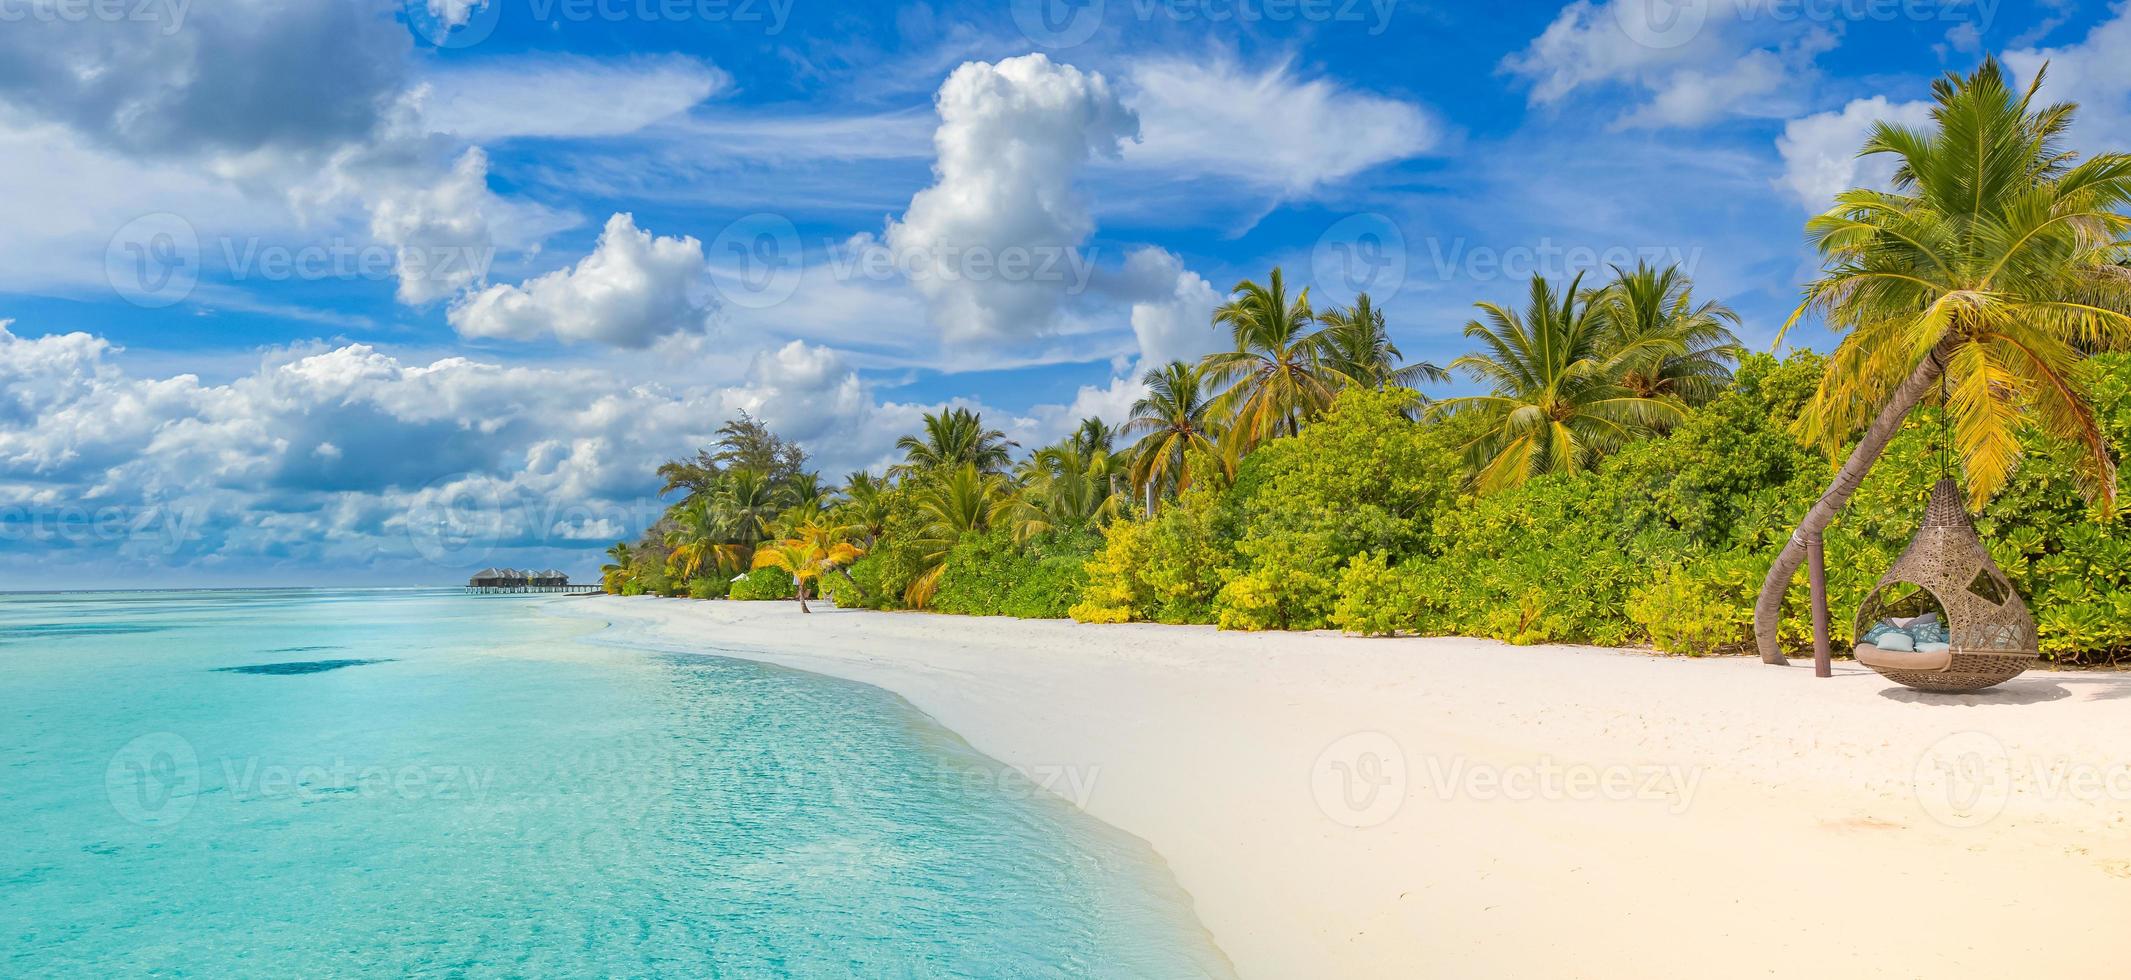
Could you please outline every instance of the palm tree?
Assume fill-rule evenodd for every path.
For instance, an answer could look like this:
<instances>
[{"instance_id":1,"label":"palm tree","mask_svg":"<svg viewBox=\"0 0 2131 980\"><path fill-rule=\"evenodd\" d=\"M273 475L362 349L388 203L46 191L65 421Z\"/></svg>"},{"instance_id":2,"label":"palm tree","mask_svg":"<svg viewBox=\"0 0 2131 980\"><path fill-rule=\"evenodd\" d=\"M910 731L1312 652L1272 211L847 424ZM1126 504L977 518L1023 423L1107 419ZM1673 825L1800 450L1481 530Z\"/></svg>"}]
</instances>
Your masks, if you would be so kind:
<instances>
[{"instance_id":1,"label":"palm tree","mask_svg":"<svg viewBox=\"0 0 2131 980\"><path fill-rule=\"evenodd\" d=\"M980 415L966 409L956 408L945 412L924 414L924 436L905 436L898 440L897 448L904 453L905 461L895 468L897 472L907 474L968 463L985 472L999 472L1005 468L1014 444L1006 439L1002 431L985 428Z\"/></svg>"},{"instance_id":2,"label":"palm tree","mask_svg":"<svg viewBox=\"0 0 2131 980\"><path fill-rule=\"evenodd\" d=\"M1190 486L1189 451L1195 448L1211 453L1217 452L1214 442L1216 436L1203 368L1174 360L1166 366L1148 371L1142 379L1149 392L1131 407L1132 417L1121 430L1125 435L1139 437L1130 450L1129 480L1135 491L1147 499L1149 509L1160 494Z\"/></svg>"},{"instance_id":3,"label":"palm tree","mask_svg":"<svg viewBox=\"0 0 2131 980\"><path fill-rule=\"evenodd\" d=\"M1015 500L1013 529L1016 541L1024 543L1034 537L1051 532L1089 530L1103 526L1123 513L1123 502L1113 489L1111 479L1116 465L1109 453L1100 449L1084 453L1070 442L1037 451L1025 468L1022 491Z\"/></svg>"},{"instance_id":4,"label":"palm tree","mask_svg":"<svg viewBox=\"0 0 2131 980\"><path fill-rule=\"evenodd\" d=\"M795 585L795 594L803 614L812 612L807 605L808 586L835 569L849 564L863 555L863 550L844 539L847 529L807 523L799 527L791 537L765 545L754 554L752 570L775 568L791 574Z\"/></svg>"},{"instance_id":5,"label":"palm tree","mask_svg":"<svg viewBox=\"0 0 2131 980\"><path fill-rule=\"evenodd\" d=\"M1849 190L1806 228L1827 263L1790 321L1817 310L1832 328L1846 332L1801 420L1800 433L1834 453L1862 427L1848 458L1772 564L1755 609L1763 659L1784 663L1773 635L1782 600L1799 566L1915 406L1943 405L1969 491L1979 503L2000 488L2021 459L2017 431L2029 424L2081 447L2081 488L2107 512L2114 509L2115 477L2107 440L2096 423L2084 360L2090 353L2131 343L2131 274L2121 267L2131 222L2121 211L2131 200L2131 156L2110 152L2078 163L2062 142L2076 106L2031 107L2043 71L2018 93L1992 58L1966 78L1950 74L1934 83L1933 131L1877 123L1860 155L1890 155L1898 160L1893 191Z\"/></svg>"},{"instance_id":6,"label":"palm tree","mask_svg":"<svg viewBox=\"0 0 2131 980\"><path fill-rule=\"evenodd\" d=\"M769 536L774 523L786 500L768 474L750 468L727 472L711 496L710 507L719 522L723 540L736 547L733 553L737 563L744 564L756 544Z\"/></svg>"},{"instance_id":7,"label":"palm tree","mask_svg":"<svg viewBox=\"0 0 2131 980\"><path fill-rule=\"evenodd\" d=\"M727 536L728 529L720 514L714 510L710 499L699 499L679 505L671 513L673 527L665 534L664 541L668 549L668 565L681 580L693 579L705 566L729 563L738 560L737 546Z\"/></svg>"},{"instance_id":8,"label":"palm tree","mask_svg":"<svg viewBox=\"0 0 2131 980\"><path fill-rule=\"evenodd\" d=\"M946 568L949 551L966 535L986 531L1003 519L1014 502L1000 476L980 471L973 463L966 462L939 472L917 486L911 499L923 522L914 538L923 570L905 590L905 602L913 608L925 608L936 591Z\"/></svg>"},{"instance_id":9,"label":"palm tree","mask_svg":"<svg viewBox=\"0 0 2131 980\"><path fill-rule=\"evenodd\" d=\"M1114 450L1114 443L1119 431L1105 423L1098 417L1091 416L1083 419L1065 442L1069 447L1085 456L1090 456L1097 452L1108 454Z\"/></svg>"},{"instance_id":10,"label":"palm tree","mask_svg":"<svg viewBox=\"0 0 2131 980\"><path fill-rule=\"evenodd\" d=\"M1422 361L1401 367L1403 355L1389 338L1383 312L1374 306L1368 293L1358 294L1353 305L1343 309L1335 308L1318 315L1324 328L1321 335L1326 362L1331 369L1356 385L1379 390L1393 386L1415 388L1424 383L1449 381L1449 373L1432 362Z\"/></svg>"},{"instance_id":11,"label":"palm tree","mask_svg":"<svg viewBox=\"0 0 2131 980\"><path fill-rule=\"evenodd\" d=\"M1281 268L1273 268L1268 286L1245 279L1232 289L1232 299L1214 311L1213 323L1229 327L1235 349L1208 355L1203 363L1212 382L1227 387L1216 400L1216 413L1228 418L1239 436L1254 445L1277 435L1297 433L1302 420L1328 406L1337 387L1348 381L1325 363L1321 340L1309 329L1314 321L1306 287L1292 302L1288 298Z\"/></svg>"},{"instance_id":12,"label":"palm tree","mask_svg":"<svg viewBox=\"0 0 2131 980\"><path fill-rule=\"evenodd\" d=\"M842 492L844 499L837 509L837 513L863 540L865 549L870 549L886 530L887 524L893 513L893 505L889 495L891 488L887 482L863 471L850 473Z\"/></svg>"},{"instance_id":13,"label":"palm tree","mask_svg":"<svg viewBox=\"0 0 2131 980\"><path fill-rule=\"evenodd\" d=\"M1612 333L1609 345L1622 348L1643 339L1662 338L1674 343L1644 347L1644 357L1623 365L1622 386L1645 398L1672 397L1693 408L1706 404L1727 388L1742 349L1732 329L1741 322L1736 312L1715 300L1695 304L1690 280L1676 264L1660 270L1643 262L1630 272L1614 266L1615 280L1599 293L1595 303L1603 307Z\"/></svg>"},{"instance_id":14,"label":"palm tree","mask_svg":"<svg viewBox=\"0 0 2131 980\"><path fill-rule=\"evenodd\" d=\"M612 560L601 566L603 590L611 594L619 594L622 586L632 575L635 556L635 550L625 542L617 542L604 553Z\"/></svg>"},{"instance_id":15,"label":"palm tree","mask_svg":"<svg viewBox=\"0 0 2131 980\"><path fill-rule=\"evenodd\" d=\"M1476 487L1482 494L1514 486L1540 474L1580 472L1657 423L1679 418L1682 410L1672 401L1639 395L1619 383L1623 368L1657 353L1678 350L1676 342L1667 338L1645 338L1613 345L1605 315L1578 291L1581 275L1559 292L1541 276L1532 278L1528 308L1521 314L1492 303L1478 303L1484 317L1468 322L1464 335L1480 341L1483 351L1456 358L1452 366L1493 387L1489 395L1449 399L1437 406L1445 414L1473 413L1482 419L1483 432L1467 445Z\"/></svg>"}]
</instances>

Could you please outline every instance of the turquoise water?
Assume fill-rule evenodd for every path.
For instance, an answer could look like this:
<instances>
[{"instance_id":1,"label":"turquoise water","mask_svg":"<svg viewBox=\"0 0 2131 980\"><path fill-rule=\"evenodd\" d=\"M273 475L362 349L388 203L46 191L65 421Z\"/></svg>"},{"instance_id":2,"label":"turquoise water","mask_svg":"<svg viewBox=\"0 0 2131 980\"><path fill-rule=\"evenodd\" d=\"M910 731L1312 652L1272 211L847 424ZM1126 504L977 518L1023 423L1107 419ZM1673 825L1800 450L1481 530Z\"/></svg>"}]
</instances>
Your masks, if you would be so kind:
<instances>
[{"instance_id":1,"label":"turquoise water","mask_svg":"<svg viewBox=\"0 0 2131 980\"><path fill-rule=\"evenodd\" d=\"M974 752L900 700L870 687L713 656L654 650L535 610L555 598L408 592L281 591L0 596L0 829L0 975L314 975L318 974L800 976L1225 976L1229 970L1152 851Z\"/></svg>"}]
</instances>

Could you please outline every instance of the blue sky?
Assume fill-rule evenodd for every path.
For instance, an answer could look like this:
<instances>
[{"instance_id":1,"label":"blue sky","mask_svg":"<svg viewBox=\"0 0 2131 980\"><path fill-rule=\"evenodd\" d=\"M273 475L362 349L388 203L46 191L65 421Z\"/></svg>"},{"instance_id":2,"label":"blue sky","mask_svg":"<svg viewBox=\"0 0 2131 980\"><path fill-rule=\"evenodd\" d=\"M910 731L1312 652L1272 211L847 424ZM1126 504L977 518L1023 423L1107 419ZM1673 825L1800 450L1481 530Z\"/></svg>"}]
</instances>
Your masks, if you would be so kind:
<instances>
[{"instance_id":1,"label":"blue sky","mask_svg":"<svg viewBox=\"0 0 2131 980\"><path fill-rule=\"evenodd\" d=\"M1371 290L1407 356L1450 361L1475 300L1517 302L1531 273L1565 277L1607 262L1683 262L1703 293L1739 309L1749 343L1766 348L1813 268L1800 225L1835 189L1888 177L1853 151L1875 118L1922 123L1930 79L1997 51L2024 77L2050 60L2050 95L2083 103L2082 143L2102 147L2131 117L2131 21L2116 4L1995 0L1632 0L1474 5L1373 0L1038 0L962 5L831 4L806 0L371 0L325 4L157 0L106 21L85 5L0 3L0 180L8 199L1 239L0 587L449 582L484 564L558 566L588 578L603 546L656 516L651 466L691 449L742 408L803 442L829 475L880 465L925 410L967 404L1028 446L1057 436L1083 415L1122 416L1144 365L1212 348L1206 312L1235 281L1281 266L1321 304ZM1791 340L1824 349L1828 335L1809 323Z\"/></svg>"}]
</instances>

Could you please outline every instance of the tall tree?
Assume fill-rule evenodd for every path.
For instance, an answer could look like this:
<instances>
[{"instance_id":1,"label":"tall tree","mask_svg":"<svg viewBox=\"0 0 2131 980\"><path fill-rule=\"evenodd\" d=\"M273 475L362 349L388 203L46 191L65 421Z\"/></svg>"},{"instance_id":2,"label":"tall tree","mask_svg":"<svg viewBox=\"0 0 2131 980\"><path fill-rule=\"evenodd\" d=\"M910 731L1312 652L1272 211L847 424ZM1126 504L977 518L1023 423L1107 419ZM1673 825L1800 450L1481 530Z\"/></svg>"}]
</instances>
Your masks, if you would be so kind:
<instances>
[{"instance_id":1,"label":"tall tree","mask_svg":"<svg viewBox=\"0 0 2131 980\"><path fill-rule=\"evenodd\" d=\"M1560 291L1541 277L1532 278L1527 309L1520 313L1492 303L1476 303L1484 316L1467 323L1464 335L1480 342L1481 351L1456 358L1452 365L1491 387L1489 395L1448 399L1437 406L1445 414L1472 413L1482 418L1482 433L1467 446L1477 490L1486 493L1518 485L1536 475L1579 472L1656 424L1679 418L1682 412L1674 401L1635 394L1619 382L1624 368L1658 352L1677 351L1676 341L1654 337L1613 345L1603 310L1578 291L1581 275Z\"/></svg>"},{"instance_id":2,"label":"tall tree","mask_svg":"<svg viewBox=\"0 0 2131 980\"><path fill-rule=\"evenodd\" d=\"M1311 328L1315 320L1306 288L1290 300L1281 268L1275 267L1265 285L1246 279L1232 288L1231 299L1213 312L1214 325L1229 327L1234 349L1208 355L1203 362L1211 382L1226 388L1217 398L1215 411L1227 418L1236 435L1253 445L1275 436L1296 434L1303 419L1328 406L1337 387L1347 381L1325 363L1322 342Z\"/></svg>"},{"instance_id":3,"label":"tall tree","mask_svg":"<svg viewBox=\"0 0 2131 980\"><path fill-rule=\"evenodd\" d=\"M743 409L736 418L729 421L718 430L712 457L721 468L754 470L765 475L774 483L783 483L797 476L805 469L806 453L797 444L781 439L764 423Z\"/></svg>"},{"instance_id":4,"label":"tall tree","mask_svg":"<svg viewBox=\"0 0 2131 980\"><path fill-rule=\"evenodd\" d=\"M1072 440L1037 451L1026 465L1021 491L1016 496L1013 516L1015 540L1023 542L1045 533L1090 530L1103 526L1120 515L1125 505L1113 488L1111 478L1116 464L1109 453L1099 448L1084 452Z\"/></svg>"},{"instance_id":5,"label":"tall tree","mask_svg":"<svg viewBox=\"0 0 2131 980\"><path fill-rule=\"evenodd\" d=\"M1916 406L1943 404L1969 491L1979 503L2000 488L2021 459L2017 431L2030 424L2080 447L2082 488L2107 511L2115 506L2115 463L2095 418L2084 359L2093 352L2131 345L2131 276L2124 268L2131 188L2131 156L2109 152L2080 162L2063 146L2074 105L2032 106L2043 72L2017 91L1993 58L1966 77L1951 74L1933 83L1932 129L1876 124L1861 153L1897 160L1893 190L1849 190L1806 226L1826 265L1790 321L1818 311L1832 329L1845 333L1801 422L1801 433L1836 454L1863 427L1841 468L1775 559L1756 605L1757 634L1764 660L1783 662L1774 629L1783 599L1800 564Z\"/></svg>"},{"instance_id":6,"label":"tall tree","mask_svg":"<svg viewBox=\"0 0 2131 980\"><path fill-rule=\"evenodd\" d=\"M961 407L940 413L925 413L922 434L903 436L896 445L906 458L896 471L907 474L966 464L972 465L981 472L998 473L1006 467L1015 444L1007 440L1002 431L986 428L980 415Z\"/></svg>"},{"instance_id":7,"label":"tall tree","mask_svg":"<svg viewBox=\"0 0 2131 980\"><path fill-rule=\"evenodd\" d=\"M1214 442L1218 435L1202 368L1174 360L1167 365L1148 371L1142 379L1149 392L1133 404L1130 418L1121 431L1127 436L1139 437L1130 450L1129 480L1135 491L1146 497L1150 508L1160 495L1190 486L1189 459L1194 448L1210 453L1219 452Z\"/></svg>"},{"instance_id":8,"label":"tall tree","mask_svg":"<svg viewBox=\"0 0 2131 980\"><path fill-rule=\"evenodd\" d=\"M1403 355L1390 339L1383 312L1375 306L1367 292L1362 292L1350 307L1331 309L1318 315L1324 328L1321 335L1326 365L1353 384L1379 390L1394 386L1415 388L1424 383L1449 381L1449 373L1433 362L1423 361L1402 365Z\"/></svg>"},{"instance_id":9,"label":"tall tree","mask_svg":"<svg viewBox=\"0 0 2131 980\"><path fill-rule=\"evenodd\" d=\"M913 492L913 502L922 522L914 540L923 570L905 590L905 602L915 609L927 607L947 567L949 552L966 535L988 530L1005 518L1014 501L1001 476L984 472L972 463L966 462L934 472L926 479L920 480Z\"/></svg>"},{"instance_id":10,"label":"tall tree","mask_svg":"<svg viewBox=\"0 0 2131 980\"><path fill-rule=\"evenodd\" d=\"M1603 308L1611 335L1607 343L1614 348L1634 346L1641 340L1660 339L1667 343L1640 346L1643 355L1622 365L1621 385L1642 398L1672 397L1693 408L1707 403L1728 387L1742 349L1733 330L1741 322L1736 312L1717 301L1694 302L1692 281L1676 264L1660 270L1643 262L1631 271L1614 267L1615 279L1600 293L1597 304Z\"/></svg>"}]
</instances>

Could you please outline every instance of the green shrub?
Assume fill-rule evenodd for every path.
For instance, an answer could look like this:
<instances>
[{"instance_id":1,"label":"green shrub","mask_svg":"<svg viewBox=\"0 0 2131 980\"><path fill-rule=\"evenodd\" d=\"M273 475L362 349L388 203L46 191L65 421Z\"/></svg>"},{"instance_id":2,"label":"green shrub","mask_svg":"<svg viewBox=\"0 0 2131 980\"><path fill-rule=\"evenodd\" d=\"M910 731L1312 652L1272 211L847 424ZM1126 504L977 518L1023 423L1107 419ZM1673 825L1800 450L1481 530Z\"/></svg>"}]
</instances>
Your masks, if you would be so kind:
<instances>
[{"instance_id":1,"label":"green shrub","mask_svg":"<svg viewBox=\"0 0 2131 980\"><path fill-rule=\"evenodd\" d=\"M729 599L745 601L786 600L796 597L795 584L789 574L775 569L760 569L733 580L729 592Z\"/></svg>"},{"instance_id":2,"label":"green shrub","mask_svg":"<svg viewBox=\"0 0 2131 980\"><path fill-rule=\"evenodd\" d=\"M722 598L726 596L730 582L722 576L701 576L688 580L687 593L690 598L702 600Z\"/></svg>"},{"instance_id":3,"label":"green shrub","mask_svg":"<svg viewBox=\"0 0 2131 980\"><path fill-rule=\"evenodd\" d=\"M946 569L930 606L940 612L970 615L1002 615L1023 618L1064 618L1081 596L1089 580L1088 563L1101 539L1091 534L1044 535L1017 546L1003 530L965 538L949 552Z\"/></svg>"},{"instance_id":4,"label":"green shrub","mask_svg":"<svg viewBox=\"0 0 2131 980\"><path fill-rule=\"evenodd\" d=\"M1372 636L1386 636L1417 629L1421 621L1415 578L1407 571L1391 566L1383 555L1365 553L1349 562L1339 579L1339 596L1332 613L1332 624L1344 632Z\"/></svg>"}]
</instances>

